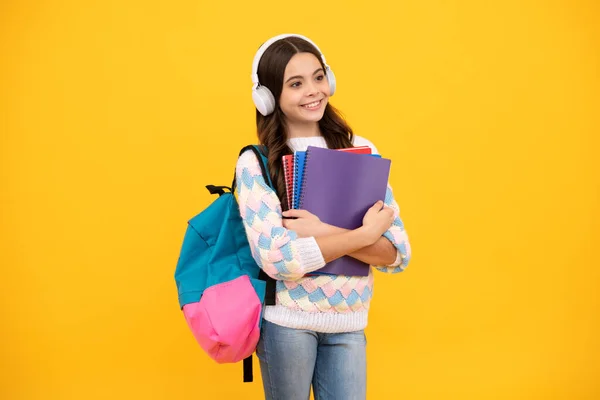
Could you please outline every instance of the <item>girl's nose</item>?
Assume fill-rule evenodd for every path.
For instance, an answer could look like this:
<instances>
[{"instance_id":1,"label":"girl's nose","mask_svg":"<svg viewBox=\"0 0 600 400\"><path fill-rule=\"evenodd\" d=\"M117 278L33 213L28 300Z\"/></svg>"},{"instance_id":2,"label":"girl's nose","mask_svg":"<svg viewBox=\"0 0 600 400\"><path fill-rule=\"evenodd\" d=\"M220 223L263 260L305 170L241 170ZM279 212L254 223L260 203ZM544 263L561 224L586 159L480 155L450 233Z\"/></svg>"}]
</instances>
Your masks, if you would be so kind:
<instances>
[{"instance_id":1,"label":"girl's nose","mask_svg":"<svg viewBox=\"0 0 600 400\"><path fill-rule=\"evenodd\" d=\"M317 94L319 90L317 85L313 83L310 83L306 85L307 91L307 95L311 96Z\"/></svg>"}]
</instances>

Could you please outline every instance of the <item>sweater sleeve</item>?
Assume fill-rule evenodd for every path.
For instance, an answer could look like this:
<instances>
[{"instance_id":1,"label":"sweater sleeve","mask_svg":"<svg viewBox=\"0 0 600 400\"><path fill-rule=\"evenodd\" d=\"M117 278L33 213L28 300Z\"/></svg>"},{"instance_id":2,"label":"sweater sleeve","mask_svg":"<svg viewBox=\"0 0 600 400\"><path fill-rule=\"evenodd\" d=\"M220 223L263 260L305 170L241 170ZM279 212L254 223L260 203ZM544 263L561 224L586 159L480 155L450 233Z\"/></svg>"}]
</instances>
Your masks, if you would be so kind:
<instances>
[{"instance_id":1,"label":"sweater sleeve","mask_svg":"<svg viewBox=\"0 0 600 400\"><path fill-rule=\"evenodd\" d=\"M395 261L392 265L378 266L373 266L381 272L394 273L402 272L407 266L411 257L411 249L408 237L401 219L400 214L399 206L394 198L391 186L388 184L384 203L394 210L395 217L391 227L382 235L387 238L397 249L397 256Z\"/></svg>"},{"instance_id":2,"label":"sweater sleeve","mask_svg":"<svg viewBox=\"0 0 600 400\"><path fill-rule=\"evenodd\" d=\"M246 151L238 160L236 167L236 182L239 208L253 257L257 263L268 275L277 280L285 280L292 281L300 279L306 274L322 268L325 264L321 251L314 237L298 238L296 232L283 228L281 204L276 194L265 181L256 155L251 151Z\"/></svg>"}]
</instances>

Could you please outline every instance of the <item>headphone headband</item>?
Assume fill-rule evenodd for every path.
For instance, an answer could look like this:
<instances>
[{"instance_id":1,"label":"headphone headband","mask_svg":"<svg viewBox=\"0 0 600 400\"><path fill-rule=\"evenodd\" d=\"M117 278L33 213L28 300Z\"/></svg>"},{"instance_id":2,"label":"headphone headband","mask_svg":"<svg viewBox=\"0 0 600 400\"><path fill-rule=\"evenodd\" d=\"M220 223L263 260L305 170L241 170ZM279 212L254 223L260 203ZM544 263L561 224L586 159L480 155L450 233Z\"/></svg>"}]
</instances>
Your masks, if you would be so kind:
<instances>
[{"instance_id":1,"label":"headphone headband","mask_svg":"<svg viewBox=\"0 0 600 400\"><path fill-rule=\"evenodd\" d=\"M306 41L315 47L320 54L322 60L326 70L329 70L329 66L327 64L325 58L323 54L317 45L308 38L304 36L297 34L282 34L274 37L268 40L260 47L255 56L253 62L252 69L252 73L251 77L254 88L258 87L259 83L258 72L258 66L264 52L275 42L281 39L289 37L295 37L300 38Z\"/></svg>"}]
</instances>

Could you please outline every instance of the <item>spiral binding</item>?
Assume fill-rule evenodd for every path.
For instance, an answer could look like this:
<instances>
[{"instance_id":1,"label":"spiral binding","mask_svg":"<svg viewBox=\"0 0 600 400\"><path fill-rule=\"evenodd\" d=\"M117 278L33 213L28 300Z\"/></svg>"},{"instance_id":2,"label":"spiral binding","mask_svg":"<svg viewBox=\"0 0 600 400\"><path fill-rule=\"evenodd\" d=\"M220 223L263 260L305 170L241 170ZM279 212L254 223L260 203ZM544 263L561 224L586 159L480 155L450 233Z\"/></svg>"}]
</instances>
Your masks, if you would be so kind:
<instances>
[{"instance_id":1,"label":"spiral binding","mask_svg":"<svg viewBox=\"0 0 600 400\"><path fill-rule=\"evenodd\" d=\"M288 209L291 209L293 205L293 199L294 195L293 190L293 175L294 171L290 167L289 163L289 159L284 156L282 161L284 170L284 176L286 188L286 193L287 205Z\"/></svg>"},{"instance_id":2,"label":"spiral binding","mask_svg":"<svg viewBox=\"0 0 600 400\"><path fill-rule=\"evenodd\" d=\"M303 205L304 195L304 190L305 184L307 180L308 170L309 161L310 157L310 149L307 149L304 162L304 168L301 186L300 187L300 192L298 208L302 209Z\"/></svg>"},{"instance_id":3,"label":"spiral binding","mask_svg":"<svg viewBox=\"0 0 600 400\"><path fill-rule=\"evenodd\" d=\"M297 203L296 192L296 188L298 185L298 180L297 182L298 176L298 159L295 153L294 156L294 166L293 187L293 194L294 192L293 201L293 206L294 210L299 208L299 204Z\"/></svg>"}]
</instances>

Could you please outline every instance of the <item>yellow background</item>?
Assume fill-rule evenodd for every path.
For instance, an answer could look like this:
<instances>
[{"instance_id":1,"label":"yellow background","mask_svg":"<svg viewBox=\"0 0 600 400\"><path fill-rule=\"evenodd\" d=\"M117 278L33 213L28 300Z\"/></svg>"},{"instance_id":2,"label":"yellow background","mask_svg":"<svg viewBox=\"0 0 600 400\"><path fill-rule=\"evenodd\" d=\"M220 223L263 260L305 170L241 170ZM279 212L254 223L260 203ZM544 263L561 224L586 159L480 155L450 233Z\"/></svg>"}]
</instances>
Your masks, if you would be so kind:
<instances>
[{"instance_id":1,"label":"yellow background","mask_svg":"<svg viewBox=\"0 0 600 400\"><path fill-rule=\"evenodd\" d=\"M241 365L216 365L197 346L179 311L173 273L187 220L213 200L203 185L230 183L238 149L255 140L254 110L251 101L250 66L256 48L270 36L284 32L304 33L318 43L338 77L338 91L331 102L342 110L355 131L371 140L394 163L391 179L413 247L413 262L402 275L378 275L368 330L368 399L600 399L599 343L599 166L595 158L599 148L600 7L596 1L392 1L382 2L336 1L319 2L113 1L4 1L0 4L1 260L1 348L0 399L259 399L263 395L257 367L255 384L241 383Z\"/></svg>"}]
</instances>

